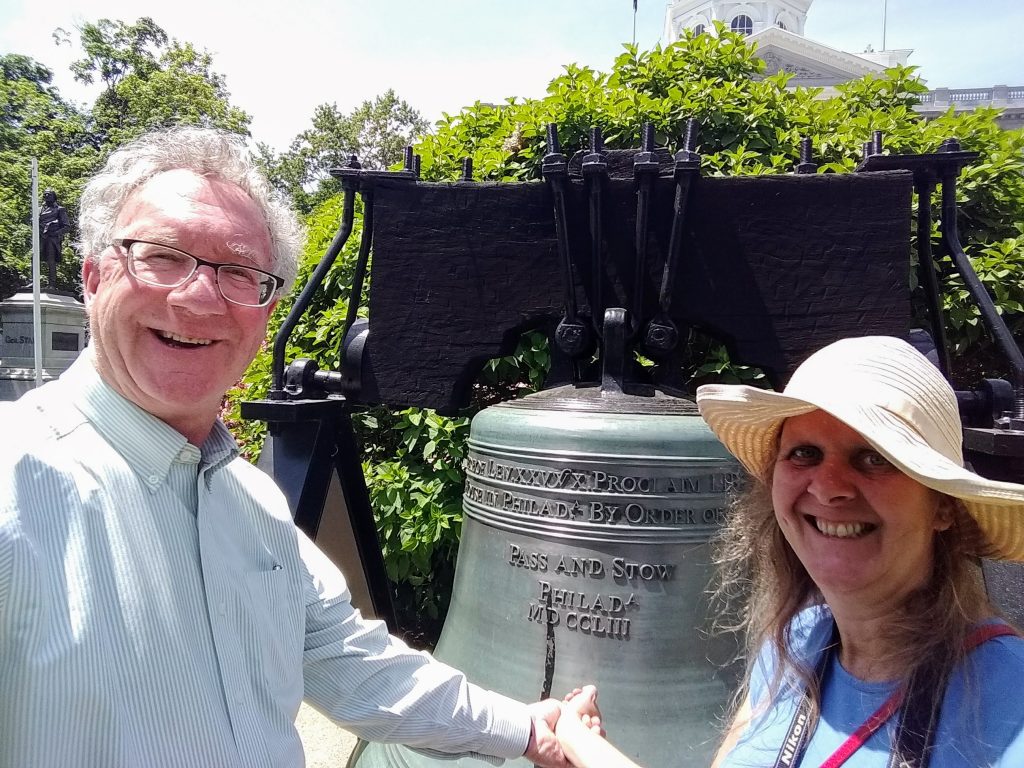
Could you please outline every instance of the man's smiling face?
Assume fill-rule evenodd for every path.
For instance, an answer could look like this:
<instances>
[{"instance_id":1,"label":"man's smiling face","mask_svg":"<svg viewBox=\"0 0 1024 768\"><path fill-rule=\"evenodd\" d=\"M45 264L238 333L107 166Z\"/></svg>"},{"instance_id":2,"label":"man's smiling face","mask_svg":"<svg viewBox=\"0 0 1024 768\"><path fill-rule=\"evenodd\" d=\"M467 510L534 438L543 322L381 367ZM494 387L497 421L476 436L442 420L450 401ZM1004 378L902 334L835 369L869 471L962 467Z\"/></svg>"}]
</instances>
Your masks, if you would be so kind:
<instances>
[{"instance_id":1,"label":"man's smiling face","mask_svg":"<svg viewBox=\"0 0 1024 768\"><path fill-rule=\"evenodd\" d=\"M97 369L104 380L127 399L169 424L198 445L206 437L217 415L224 392L236 382L255 355L265 335L267 321L273 306L247 307L227 302L219 293L213 269L201 266L187 282L175 288L156 287L136 280L127 270L127 251L111 245L83 266L83 284ZM114 238L141 239L162 243L213 262L242 264L273 272L270 235L259 208L246 193L231 183L179 168L156 175L131 194L115 221Z\"/></svg>"}]
</instances>

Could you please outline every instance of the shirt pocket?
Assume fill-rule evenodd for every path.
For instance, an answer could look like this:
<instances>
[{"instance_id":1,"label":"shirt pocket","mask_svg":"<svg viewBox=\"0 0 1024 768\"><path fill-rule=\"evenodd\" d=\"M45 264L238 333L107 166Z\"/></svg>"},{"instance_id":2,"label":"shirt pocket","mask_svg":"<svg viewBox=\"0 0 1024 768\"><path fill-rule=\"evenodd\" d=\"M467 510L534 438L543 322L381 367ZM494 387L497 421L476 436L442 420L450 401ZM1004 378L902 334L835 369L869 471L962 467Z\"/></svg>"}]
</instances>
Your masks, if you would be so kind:
<instances>
[{"instance_id":1,"label":"shirt pocket","mask_svg":"<svg viewBox=\"0 0 1024 768\"><path fill-rule=\"evenodd\" d=\"M285 569L279 567L275 570L250 572L246 576L249 599L248 610L259 650L257 677L264 679L275 697L296 693L300 700L302 695L302 671L304 640L304 622L301 590L296 587Z\"/></svg>"}]
</instances>

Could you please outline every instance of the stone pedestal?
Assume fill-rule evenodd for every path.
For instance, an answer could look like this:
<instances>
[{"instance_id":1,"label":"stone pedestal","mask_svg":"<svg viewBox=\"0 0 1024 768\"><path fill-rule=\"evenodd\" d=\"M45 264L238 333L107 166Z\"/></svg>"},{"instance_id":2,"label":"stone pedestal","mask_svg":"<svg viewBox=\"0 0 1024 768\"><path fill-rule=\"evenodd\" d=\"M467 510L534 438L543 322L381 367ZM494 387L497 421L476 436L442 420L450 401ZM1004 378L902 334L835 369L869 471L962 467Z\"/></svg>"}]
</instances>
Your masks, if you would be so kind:
<instances>
[{"instance_id":1,"label":"stone pedestal","mask_svg":"<svg viewBox=\"0 0 1024 768\"><path fill-rule=\"evenodd\" d=\"M14 400L35 386L33 319L33 293L29 291L18 293L0 304L0 400ZM70 366L86 344L85 306L73 297L44 292L40 295L43 342L42 353L42 377L44 382L54 379Z\"/></svg>"}]
</instances>

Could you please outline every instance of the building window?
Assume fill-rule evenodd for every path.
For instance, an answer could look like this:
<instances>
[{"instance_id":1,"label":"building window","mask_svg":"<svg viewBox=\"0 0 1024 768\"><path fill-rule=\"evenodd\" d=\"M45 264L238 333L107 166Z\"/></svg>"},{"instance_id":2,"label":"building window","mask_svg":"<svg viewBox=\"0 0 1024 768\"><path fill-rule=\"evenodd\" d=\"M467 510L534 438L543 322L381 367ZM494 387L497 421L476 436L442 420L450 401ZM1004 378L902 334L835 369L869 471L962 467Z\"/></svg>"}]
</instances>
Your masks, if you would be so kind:
<instances>
[{"instance_id":1,"label":"building window","mask_svg":"<svg viewBox=\"0 0 1024 768\"><path fill-rule=\"evenodd\" d=\"M732 19L731 24L731 31L745 35L751 35L753 31L753 22L749 16L741 14Z\"/></svg>"},{"instance_id":2,"label":"building window","mask_svg":"<svg viewBox=\"0 0 1024 768\"><path fill-rule=\"evenodd\" d=\"M778 29L779 28L788 32L787 27L784 22L780 20L780 21L777 22Z\"/></svg>"},{"instance_id":3,"label":"building window","mask_svg":"<svg viewBox=\"0 0 1024 768\"><path fill-rule=\"evenodd\" d=\"M693 29L694 36L698 36L705 33L706 29L705 24L697 24Z\"/></svg>"}]
</instances>

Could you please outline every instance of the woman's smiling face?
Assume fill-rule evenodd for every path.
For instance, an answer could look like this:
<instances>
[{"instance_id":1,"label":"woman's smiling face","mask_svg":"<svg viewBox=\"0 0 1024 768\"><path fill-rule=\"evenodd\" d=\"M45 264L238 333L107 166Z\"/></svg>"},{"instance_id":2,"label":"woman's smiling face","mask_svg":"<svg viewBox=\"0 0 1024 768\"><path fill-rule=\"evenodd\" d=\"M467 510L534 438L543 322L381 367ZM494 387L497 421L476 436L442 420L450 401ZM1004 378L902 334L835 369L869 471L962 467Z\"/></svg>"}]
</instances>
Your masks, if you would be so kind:
<instances>
[{"instance_id":1,"label":"woman's smiling face","mask_svg":"<svg viewBox=\"0 0 1024 768\"><path fill-rule=\"evenodd\" d=\"M933 566L933 543L936 532L949 527L951 517L937 492L925 487L895 467L856 431L824 411L818 410L785 420L780 436L779 451L772 475L772 497L776 518L789 544L828 601L846 594L868 600L899 600L928 581Z\"/></svg>"}]
</instances>

